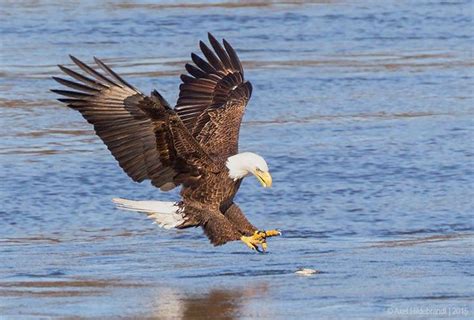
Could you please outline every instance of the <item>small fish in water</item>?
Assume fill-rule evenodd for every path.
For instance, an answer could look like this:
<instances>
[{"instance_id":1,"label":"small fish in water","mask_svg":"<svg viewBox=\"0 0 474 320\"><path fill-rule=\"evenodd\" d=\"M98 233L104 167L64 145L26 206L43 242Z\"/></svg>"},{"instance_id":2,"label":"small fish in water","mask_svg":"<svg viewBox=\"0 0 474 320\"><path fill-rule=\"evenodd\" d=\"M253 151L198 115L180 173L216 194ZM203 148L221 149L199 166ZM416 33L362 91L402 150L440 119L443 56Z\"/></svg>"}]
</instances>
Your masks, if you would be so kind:
<instances>
[{"instance_id":1,"label":"small fish in water","mask_svg":"<svg viewBox=\"0 0 474 320\"><path fill-rule=\"evenodd\" d=\"M320 271L313 269L308 268L304 268L295 272L295 274L301 275L304 276L311 276L311 275L320 273Z\"/></svg>"}]
</instances>

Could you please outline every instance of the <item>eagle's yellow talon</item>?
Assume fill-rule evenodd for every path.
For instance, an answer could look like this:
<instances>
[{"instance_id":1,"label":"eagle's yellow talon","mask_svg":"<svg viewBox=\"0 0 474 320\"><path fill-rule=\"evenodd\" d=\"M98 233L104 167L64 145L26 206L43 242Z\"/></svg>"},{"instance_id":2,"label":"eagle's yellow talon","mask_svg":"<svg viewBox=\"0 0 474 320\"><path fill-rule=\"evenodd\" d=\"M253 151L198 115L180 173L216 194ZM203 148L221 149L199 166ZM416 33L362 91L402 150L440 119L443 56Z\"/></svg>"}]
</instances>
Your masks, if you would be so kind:
<instances>
[{"instance_id":1,"label":"eagle's yellow talon","mask_svg":"<svg viewBox=\"0 0 474 320\"><path fill-rule=\"evenodd\" d=\"M259 249L258 245L262 245L263 248L263 244L265 241L265 234L259 231L255 231L255 233L251 236L243 236L240 238L250 249L259 251Z\"/></svg>"},{"instance_id":2,"label":"eagle's yellow talon","mask_svg":"<svg viewBox=\"0 0 474 320\"><path fill-rule=\"evenodd\" d=\"M256 230L252 236L242 236L241 239L247 246L253 250L255 250L260 251L259 246L260 244L264 253L267 250L268 246L266 242L266 238L271 237L277 236L281 235L281 232L277 230L270 230L266 231Z\"/></svg>"}]
</instances>

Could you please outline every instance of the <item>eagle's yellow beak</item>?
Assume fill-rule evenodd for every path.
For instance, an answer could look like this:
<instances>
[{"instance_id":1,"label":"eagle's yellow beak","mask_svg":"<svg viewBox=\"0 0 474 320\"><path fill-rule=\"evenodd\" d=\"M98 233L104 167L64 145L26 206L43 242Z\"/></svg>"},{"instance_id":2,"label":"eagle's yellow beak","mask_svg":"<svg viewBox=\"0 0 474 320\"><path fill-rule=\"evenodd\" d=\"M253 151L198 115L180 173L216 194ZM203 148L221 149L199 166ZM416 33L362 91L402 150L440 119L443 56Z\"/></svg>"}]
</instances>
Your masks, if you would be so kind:
<instances>
[{"instance_id":1,"label":"eagle's yellow beak","mask_svg":"<svg viewBox=\"0 0 474 320\"><path fill-rule=\"evenodd\" d=\"M254 172L254 174L262 185L263 187L268 188L272 186L272 178L269 172L256 169Z\"/></svg>"}]
</instances>

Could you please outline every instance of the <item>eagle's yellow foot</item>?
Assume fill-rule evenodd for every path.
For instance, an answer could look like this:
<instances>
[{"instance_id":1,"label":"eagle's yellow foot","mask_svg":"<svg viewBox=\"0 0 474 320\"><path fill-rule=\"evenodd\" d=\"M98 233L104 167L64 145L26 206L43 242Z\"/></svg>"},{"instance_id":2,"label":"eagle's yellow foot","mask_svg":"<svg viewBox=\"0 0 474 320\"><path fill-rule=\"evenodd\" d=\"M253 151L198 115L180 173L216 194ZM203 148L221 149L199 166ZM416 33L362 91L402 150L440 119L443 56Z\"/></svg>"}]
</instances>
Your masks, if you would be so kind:
<instances>
[{"instance_id":1,"label":"eagle's yellow foot","mask_svg":"<svg viewBox=\"0 0 474 320\"><path fill-rule=\"evenodd\" d=\"M242 236L241 239L248 247L259 252L265 252L267 248L266 238L281 235L281 232L276 230L262 231L258 230L257 229L252 236ZM261 245L262 249L261 251L258 245Z\"/></svg>"},{"instance_id":2,"label":"eagle's yellow foot","mask_svg":"<svg viewBox=\"0 0 474 320\"><path fill-rule=\"evenodd\" d=\"M263 250L267 249L266 248L266 241L265 237L262 237L262 234L259 234L259 231L255 231L255 233L251 236L243 236L240 238L250 249L255 250L260 252L259 245L261 245Z\"/></svg>"}]
</instances>

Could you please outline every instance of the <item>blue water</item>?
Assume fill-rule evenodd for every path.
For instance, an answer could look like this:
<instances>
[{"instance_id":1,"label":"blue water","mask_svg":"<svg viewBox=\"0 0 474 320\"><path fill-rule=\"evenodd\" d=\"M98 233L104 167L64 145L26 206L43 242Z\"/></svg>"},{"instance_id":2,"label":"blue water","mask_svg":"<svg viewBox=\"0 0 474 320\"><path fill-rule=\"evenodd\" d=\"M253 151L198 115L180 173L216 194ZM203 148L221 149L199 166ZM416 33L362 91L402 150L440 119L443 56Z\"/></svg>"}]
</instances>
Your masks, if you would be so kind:
<instances>
[{"instance_id":1,"label":"blue water","mask_svg":"<svg viewBox=\"0 0 474 320\"><path fill-rule=\"evenodd\" d=\"M331 319L366 318L398 319L469 318L473 317L474 163L473 45L472 1L354 1L191 2L159 1L154 3L117 1L100 2L1 1L0 100L0 319L72 318L222 319ZM228 40L237 49L254 89L241 131L240 150L257 152L266 158L274 179L274 188L264 191L253 177L245 180L236 200L252 222L261 228L281 228L284 236L269 240L269 254L253 254L241 242L213 248L200 230L172 231L157 229L145 216L116 210L110 198L178 200L178 192L161 193L150 185L131 182L79 114L59 104L49 89L57 86L49 77L60 73L55 64L69 64L68 53L89 62L97 55L145 93L157 88L170 102L177 99L180 73L208 31ZM320 271L308 278L295 274L302 267Z\"/></svg>"}]
</instances>

